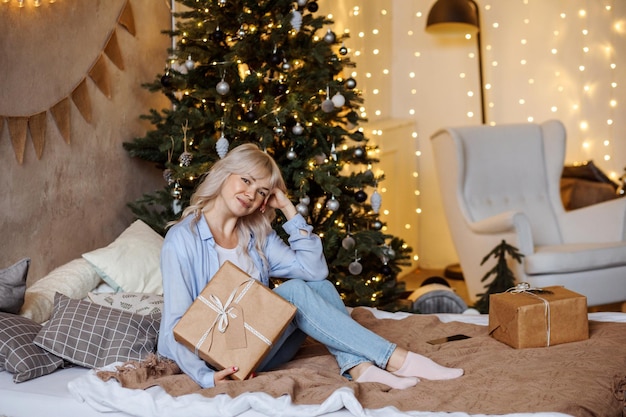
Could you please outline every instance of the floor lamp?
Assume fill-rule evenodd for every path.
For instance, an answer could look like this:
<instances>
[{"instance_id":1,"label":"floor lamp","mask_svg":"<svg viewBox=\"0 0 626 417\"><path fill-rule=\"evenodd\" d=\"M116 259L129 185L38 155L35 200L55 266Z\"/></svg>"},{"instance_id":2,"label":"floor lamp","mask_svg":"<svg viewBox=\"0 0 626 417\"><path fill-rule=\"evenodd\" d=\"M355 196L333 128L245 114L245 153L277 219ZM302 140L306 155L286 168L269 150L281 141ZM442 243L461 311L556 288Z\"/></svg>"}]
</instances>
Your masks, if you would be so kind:
<instances>
[{"instance_id":1,"label":"floor lamp","mask_svg":"<svg viewBox=\"0 0 626 417\"><path fill-rule=\"evenodd\" d=\"M479 8L477 4L474 0L437 0L431 9L428 15L426 27L426 32L437 35L440 34L464 35L469 34L475 35L477 43L479 70L480 93L481 107L481 120L484 125L486 122L486 111L484 94L483 71Z\"/></svg>"}]
</instances>

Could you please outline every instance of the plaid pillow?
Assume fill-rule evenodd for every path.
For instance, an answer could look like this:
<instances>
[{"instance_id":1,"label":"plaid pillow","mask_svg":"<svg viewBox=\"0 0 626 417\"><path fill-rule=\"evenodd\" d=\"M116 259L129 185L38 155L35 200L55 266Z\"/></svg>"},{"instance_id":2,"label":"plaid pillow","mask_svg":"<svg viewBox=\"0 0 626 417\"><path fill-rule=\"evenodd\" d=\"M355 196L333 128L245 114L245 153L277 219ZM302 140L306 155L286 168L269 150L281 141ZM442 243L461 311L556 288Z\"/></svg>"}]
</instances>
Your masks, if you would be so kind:
<instances>
[{"instance_id":1,"label":"plaid pillow","mask_svg":"<svg viewBox=\"0 0 626 417\"><path fill-rule=\"evenodd\" d=\"M90 368L101 367L119 361L140 360L156 350L161 315L138 315L95 304L89 301L72 299L60 293L56 293L52 317L43 327L36 337L34 343L50 352L75 364Z\"/></svg>"},{"instance_id":2,"label":"plaid pillow","mask_svg":"<svg viewBox=\"0 0 626 417\"><path fill-rule=\"evenodd\" d=\"M0 368L14 374L13 381L17 383L48 374L52 372L63 365L63 360L49 353L33 343L34 339L43 326L27 318L7 313L0 312Z\"/></svg>"}]
</instances>

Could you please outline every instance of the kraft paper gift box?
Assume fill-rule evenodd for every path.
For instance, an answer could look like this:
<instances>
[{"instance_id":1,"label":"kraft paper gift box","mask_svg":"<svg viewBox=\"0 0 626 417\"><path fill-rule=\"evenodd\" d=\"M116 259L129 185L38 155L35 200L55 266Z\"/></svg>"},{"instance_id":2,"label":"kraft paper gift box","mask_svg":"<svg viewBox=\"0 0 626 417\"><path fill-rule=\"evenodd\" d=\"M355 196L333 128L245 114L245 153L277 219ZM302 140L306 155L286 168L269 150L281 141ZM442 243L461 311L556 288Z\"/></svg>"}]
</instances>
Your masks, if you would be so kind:
<instances>
[{"instance_id":1,"label":"kraft paper gift box","mask_svg":"<svg viewBox=\"0 0 626 417\"><path fill-rule=\"evenodd\" d=\"M174 338L185 346L217 370L236 365L240 369L231 377L241 380L247 378L256 368L265 357L274 343L292 320L296 312L296 308L278 295L252 278L232 263L225 262L185 313L174 328Z\"/></svg>"},{"instance_id":2,"label":"kraft paper gift box","mask_svg":"<svg viewBox=\"0 0 626 417\"><path fill-rule=\"evenodd\" d=\"M489 303L489 333L496 339L514 348L525 348L544 347L588 339L589 333L586 297L560 286L546 287L538 291L531 289L528 284L524 283L507 292L491 295Z\"/></svg>"}]
</instances>

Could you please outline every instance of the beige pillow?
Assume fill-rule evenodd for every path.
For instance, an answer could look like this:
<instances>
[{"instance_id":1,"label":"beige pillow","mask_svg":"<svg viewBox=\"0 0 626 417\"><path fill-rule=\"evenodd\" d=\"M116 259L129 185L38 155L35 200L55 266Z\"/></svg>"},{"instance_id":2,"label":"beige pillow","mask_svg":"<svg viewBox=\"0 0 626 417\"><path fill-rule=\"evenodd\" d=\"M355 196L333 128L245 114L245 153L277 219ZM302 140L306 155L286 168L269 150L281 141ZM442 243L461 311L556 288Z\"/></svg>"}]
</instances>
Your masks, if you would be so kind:
<instances>
[{"instance_id":1,"label":"beige pillow","mask_svg":"<svg viewBox=\"0 0 626 417\"><path fill-rule=\"evenodd\" d=\"M147 315L150 314L161 314L163 303L163 295L144 293L131 293L127 292L109 293L104 293L90 292L88 296L90 301L96 304L113 308L135 314Z\"/></svg>"},{"instance_id":2,"label":"beige pillow","mask_svg":"<svg viewBox=\"0 0 626 417\"><path fill-rule=\"evenodd\" d=\"M58 292L75 299L81 299L87 296L89 292L97 286L101 279L93 267L84 259L78 258L53 270L47 275L28 287L25 293L25 300L19 314L32 320L38 323L43 323L49 319L53 310L55 292Z\"/></svg>"},{"instance_id":3,"label":"beige pillow","mask_svg":"<svg viewBox=\"0 0 626 417\"><path fill-rule=\"evenodd\" d=\"M103 280L116 291L129 292L163 294L162 279L160 269L160 256L163 238L141 220L136 220L113 242L107 246L82 255L94 268Z\"/></svg>"}]
</instances>

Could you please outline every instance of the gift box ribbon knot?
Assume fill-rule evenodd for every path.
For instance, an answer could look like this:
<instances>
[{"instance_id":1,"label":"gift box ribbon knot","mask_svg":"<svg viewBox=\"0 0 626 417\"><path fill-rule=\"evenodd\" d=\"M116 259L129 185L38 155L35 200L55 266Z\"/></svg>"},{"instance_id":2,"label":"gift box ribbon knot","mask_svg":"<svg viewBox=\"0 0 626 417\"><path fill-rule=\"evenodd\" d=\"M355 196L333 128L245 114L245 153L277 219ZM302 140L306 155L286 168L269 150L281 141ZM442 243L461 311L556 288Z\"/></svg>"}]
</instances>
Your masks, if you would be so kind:
<instances>
[{"instance_id":1,"label":"gift box ribbon knot","mask_svg":"<svg viewBox=\"0 0 626 417\"><path fill-rule=\"evenodd\" d=\"M532 296L542 301L544 305L544 313L546 324L546 346L549 347L550 345L551 330L550 325L551 321L550 316L550 306L548 300L536 294L541 292L550 293L550 291L546 291L540 288L531 287L529 283L525 282L520 282L515 287L509 288L506 292L517 294L524 294Z\"/></svg>"},{"instance_id":2,"label":"gift box ribbon knot","mask_svg":"<svg viewBox=\"0 0 626 417\"><path fill-rule=\"evenodd\" d=\"M213 322L198 341L195 346L194 352L197 356L200 348L206 341L209 336L214 334L213 331L217 324L217 330L221 333L225 333L229 326L229 317L232 319L237 319L239 310L238 306L240 301L247 293L254 283L255 279L250 279L245 281L238 287L233 290L224 303L215 294L209 294L208 298L201 294L197 299L213 310L217 314ZM242 326L270 347L273 343L245 321ZM244 287L239 294L236 293L242 285ZM212 336L208 348L210 351L212 344Z\"/></svg>"}]
</instances>

